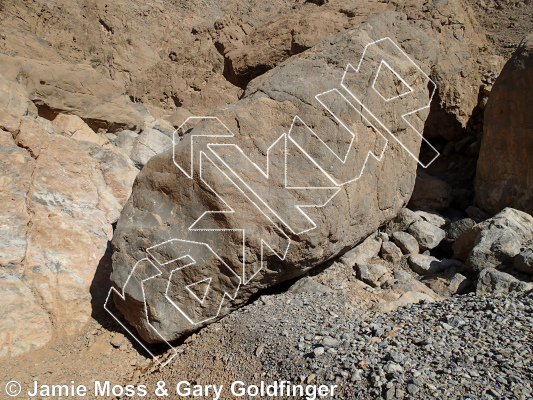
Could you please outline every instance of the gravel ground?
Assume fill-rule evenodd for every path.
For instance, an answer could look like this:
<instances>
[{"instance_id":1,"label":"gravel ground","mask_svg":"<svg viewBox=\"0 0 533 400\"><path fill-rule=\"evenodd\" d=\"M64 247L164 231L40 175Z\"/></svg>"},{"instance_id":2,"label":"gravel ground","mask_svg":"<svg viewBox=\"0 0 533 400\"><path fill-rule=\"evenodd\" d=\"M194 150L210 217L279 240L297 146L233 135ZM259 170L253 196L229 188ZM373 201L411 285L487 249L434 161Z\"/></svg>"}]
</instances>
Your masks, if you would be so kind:
<instances>
[{"instance_id":1,"label":"gravel ground","mask_svg":"<svg viewBox=\"0 0 533 400\"><path fill-rule=\"evenodd\" d=\"M430 399L533 399L533 293L515 293L478 296L472 294L457 296L438 303L410 305L389 313L360 311L348 303L343 294L303 295L282 294L264 297L216 324L215 329L233 332L232 340L226 343L225 354L232 355L238 347L241 354L248 354L262 365L261 379L267 381L287 380L293 383L338 384L339 392L335 398L350 399ZM244 377L249 371L240 367L250 364L228 356L227 362Z\"/></svg>"}]
</instances>

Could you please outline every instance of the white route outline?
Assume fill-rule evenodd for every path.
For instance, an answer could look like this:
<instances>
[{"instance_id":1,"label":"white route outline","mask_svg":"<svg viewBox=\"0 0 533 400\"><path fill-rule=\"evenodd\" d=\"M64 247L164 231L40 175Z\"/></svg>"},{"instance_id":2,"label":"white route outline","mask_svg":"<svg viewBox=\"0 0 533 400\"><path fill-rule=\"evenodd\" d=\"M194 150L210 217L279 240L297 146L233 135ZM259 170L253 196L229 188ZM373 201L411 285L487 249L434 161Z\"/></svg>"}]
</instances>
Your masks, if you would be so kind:
<instances>
[{"instance_id":1,"label":"white route outline","mask_svg":"<svg viewBox=\"0 0 533 400\"><path fill-rule=\"evenodd\" d=\"M361 106L368 113L380 124L382 128L400 144L422 167L427 168L440 154L423 136L405 117L425 109L429 109L431 103L436 92L437 85L431 79L397 44L388 37L386 37L370 43L366 45L357 68L355 68L350 64L348 64L345 70L341 81L341 85ZM436 154L434 158L426 164L423 164L416 155L415 155L393 134L390 131L348 88L345 83L345 79L349 69L351 69L355 72L358 72L363 62L366 53L369 47L385 40L389 41L393 45L410 61L417 70L433 84L433 88L427 105L413 111L404 114L400 117L421 137L423 142L435 151ZM381 97L383 96L376 90ZM400 97L399 95L394 98ZM388 67L393 71L392 68Z\"/></svg>"},{"instance_id":2,"label":"white route outline","mask_svg":"<svg viewBox=\"0 0 533 400\"><path fill-rule=\"evenodd\" d=\"M297 115L293 119L288 133L283 133L267 148L267 166L265 172L245 154L239 146L229 143L207 143L206 147L252 194L296 236L316 228L316 224L302 209L308 207L318 208L326 206L339 192L342 186L360 179L370 156L374 157L377 161L381 161L388 144L388 140L375 125L338 90L335 88L316 95L315 99L334 117L336 121L353 136L344 158L339 157L336 152ZM243 258L242 277L235 273L213 250L207 243L178 239L171 239L148 248L147 253L158 264L162 266L181 259L189 258L190 262L171 271L165 293L165 298L194 326L218 317L225 297L234 300L242 284L246 284L263 269L265 245L282 261L286 258L292 241L263 209L203 151L200 151L200 179L223 203L229 209L218 211L206 211L189 226L188 231L240 231L243 236ZM426 169L440 154L405 117L429 107L436 90L436 85L400 47L387 36L366 45L356 69L350 63L345 67L340 86L352 96L362 108L367 113L413 157ZM350 69L358 73L368 48L373 45L386 40L390 41L434 86L427 105L400 116L437 154L428 164L424 165L346 86L345 79ZM173 241L178 241L206 246L218 259L228 269L240 280L233 297L224 291L216 316L195 323L180 309L168 295L172 276L176 271L195 264L195 260L188 254L160 264L150 250ZM284 140L285 169L284 174L284 189L336 190L323 204L304 204L295 206L302 215L312 224L312 228L296 233L228 164L214 149L224 146L234 146L260 173L267 180L270 176L270 151L280 140ZM261 237L261 267L246 280L246 229L204 229L195 227L207 214L226 213L235 213L234 209L203 179L202 168L204 157L220 172L269 220L288 244L281 255ZM179 352L159 333L149 321L143 282L162 275L162 271L148 257L140 260L135 264L125 282L121 293L112 286L103 306L119 324L164 368ZM320 97L334 91L342 97L385 141L381 153L376 156L370 149L367 153L365 160L358 176L348 181L339 183L310 155L290 135L297 120L325 145L330 152L340 161L345 164L352 149L355 135L334 112L327 107ZM125 302L125 290L138 265L147 260L159 273L139 281L142 292L147 323L172 351L173 355L163 363L109 310L108 303L114 291ZM194 175L194 138L199 137L222 138L235 137L234 133L216 116L194 116L186 119L173 133L173 163L191 180ZM289 139L334 185L330 187L309 187L289 186L287 176L287 143ZM177 133L188 121L195 119L214 119L225 128L228 134L196 134L190 135L190 169L179 164L176 159L176 145L180 139ZM382 59L371 87L386 102L408 94L414 91L405 81L386 61ZM393 72L393 74L410 90L397 96L387 99L374 87L383 63ZM186 286L187 290L203 305L212 281L212 276ZM207 281L209 282L202 300L189 287Z\"/></svg>"}]
</instances>

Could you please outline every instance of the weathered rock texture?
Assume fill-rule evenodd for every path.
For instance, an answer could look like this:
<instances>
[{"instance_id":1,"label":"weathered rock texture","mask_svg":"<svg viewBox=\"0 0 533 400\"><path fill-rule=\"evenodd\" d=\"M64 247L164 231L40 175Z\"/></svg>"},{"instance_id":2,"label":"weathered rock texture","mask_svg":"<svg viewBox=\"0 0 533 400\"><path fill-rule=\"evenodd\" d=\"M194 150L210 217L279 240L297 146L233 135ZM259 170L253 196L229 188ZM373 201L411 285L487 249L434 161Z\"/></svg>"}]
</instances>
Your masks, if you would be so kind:
<instances>
[{"instance_id":1,"label":"weathered rock texture","mask_svg":"<svg viewBox=\"0 0 533 400\"><path fill-rule=\"evenodd\" d=\"M485 112L483 139L478 163L475 181L476 203L482 208L494 214L506 207L512 207L533 214L533 114L531 110L531 88L533 84L533 34L523 40L518 49L505 66L492 89Z\"/></svg>"},{"instance_id":2,"label":"weathered rock texture","mask_svg":"<svg viewBox=\"0 0 533 400\"><path fill-rule=\"evenodd\" d=\"M502 264L512 264L515 256L533 240L533 217L523 212L510 208L506 208L495 216L464 231L457 239L453 246L454 255L458 259L466 262L465 266L475 272L479 272L487 268L494 268Z\"/></svg>"},{"instance_id":3,"label":"weathered rock texture","mask_svg":"<svg viewBox=\"0 0 533 400\"><path fill-rule=\"evenodd\" d=\"M120 210L129 196L134 179L138 171L124 153L108 144L104 146L85 140L89 137L102 139L77 117L69 116L57 120L57 133L50 122L28 114L29 95L12 82L11 99L0 118L0 126L11 131L0 130L0 297L2 301L0 312L0 356L14 356L42 346L51 338L52 330L73 335L89 320L92 309L90 288L98 265L112 236L112 225L118 218ZM0 84L6 82L0 74Z\"/></svg>"},{"instance_id":4,"label":"weathered rock texture","mask_svg":"<svg viewBox=\"0 0 533 400\"><path fill-rule=\"evenodd\" d=\"M174 162L171 150L153 157L142 170L118 222L113 241L114 248L112 282L123 298L115 294L115 304L144 339L150 342L175 339L229 312L244 302L255 292L301 274L313 267L351 248L396 214L407 202L413 189L417 162L395 139L387 143L354 112L341 97L322 99L355 131L356 138L345 166L336 161L331 151L345 154L350 145L345 132L313 96L332 89L344 90L339 86L347 63L358 63L366 45L385 37L396 37L401 45L406 41L412 56L432 65L437 59L435 41L409 24L404 14L389 12L370 19L364 24L330 38L276 68L241 100L214 112L236 136L230 138L228 131L213 118L202 121L176 145ZM382 99L369 87L385 53L378 53L365 68L371 73L363 78L349 75L346 85L358 93L369 108L384 110ZM401 123L399 110L390 109L381 115L402 142L417 154L421 138ZM425 81L417 69L389 47L386 54L408 80ZM396 97L402 88L386 75L376 81L378 89L387 96ZM401 99L428 104L429 94L427 80L421 90ZM330 179L313 164L312 160L329 172L331 178L341 183L361 177L343 186L337 194ZM306 208L305 213L316 223L316 227L299 212L295 205L326 204L323 208ZM298 120L291 126L296 115L329 144L330 151ZM427 109L412 120L420 128L427 115ZM381 162L371 156L362 170L367 151L382 154ZM283 177L286 172L288 187L308 187L324 189L286 189ZM293 143L299 143L311 156L306 156ZM269 165L268 179L256 169L265 170ZM244 255L242 230L246 232ZM193 138L211 134L219 137ZM205 143L218 143L218 147L210 147ZM257 163L255 168L245 156Z\"/></svg>"},{"instance_id":5,"label":"weathered rock texture","mask_svg":"<svg viewBox=\"0 0 533 400\"><path fill-rule=\"evenodd\" d=\"M121 89L114 94L124 93L134 100L170 111L185 107L195 115L204 115L216 107L236 101L252 79L311 47L319 41L385 10L403 12L412 23L436 40L439 59L429 67L439 87L438 97L431 120L427 124L427 134L458 138L478 100L481 74L489 70L499 72L501 68L499 58L490 55L485 37L471 10L460 0L436 1L411 0L404 2L389 2L358 0L332 0L320 6L307 1L277 0L266 2L261 0L231 1L208 3L202 0L134 2L116 1L108 3L91 0L81 3L75 0L22 2L15 0L4 0L0 17L0 53L19 58L26 64L32 64L29 59L58 64L83 64L105 79L114 81ZM126 118L128 123L135 119L131 112ZM95 110L93 116L102 118ZM114 85L109 83L98 90ZM74 69L84 69L78 65Z\"/></svg>"}]
</instances>

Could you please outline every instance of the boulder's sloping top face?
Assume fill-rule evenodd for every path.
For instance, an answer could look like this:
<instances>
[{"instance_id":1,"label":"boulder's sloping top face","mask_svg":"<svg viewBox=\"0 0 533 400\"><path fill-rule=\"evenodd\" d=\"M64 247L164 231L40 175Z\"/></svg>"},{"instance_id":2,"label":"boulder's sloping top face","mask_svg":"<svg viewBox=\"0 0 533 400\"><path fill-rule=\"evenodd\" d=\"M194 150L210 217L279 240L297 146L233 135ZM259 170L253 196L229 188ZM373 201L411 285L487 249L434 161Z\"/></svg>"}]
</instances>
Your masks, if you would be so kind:
<instances>
[{"instance_id":1,"label":"boulder's sloping top face","mask_svg":"<svg viewBox=\"0 0 533 400\"><path fill-rule=\"evenodd\" d=\"M255 292L296 276L352 247L394 216L408 201L413 189L417 163L427 165L433 159L417 160L423 139L420 134L427 114L433 86L426 74L401 48L402 41L417 42L419 50L426 49L425 60L431 63L436 61L435 44L427 35L408 24L404 15L390 12L324 41L308 51L290 59L268 73L268 77L238 102L218 109L208 118L189 120L181 128L185 133L173 149L152 158L141 172L118 222L113 241L114 248L112 282L116 290L115 304L143 338L150 342L171 341L226 314L243 303Z\"/></svg>"}]
</instances>

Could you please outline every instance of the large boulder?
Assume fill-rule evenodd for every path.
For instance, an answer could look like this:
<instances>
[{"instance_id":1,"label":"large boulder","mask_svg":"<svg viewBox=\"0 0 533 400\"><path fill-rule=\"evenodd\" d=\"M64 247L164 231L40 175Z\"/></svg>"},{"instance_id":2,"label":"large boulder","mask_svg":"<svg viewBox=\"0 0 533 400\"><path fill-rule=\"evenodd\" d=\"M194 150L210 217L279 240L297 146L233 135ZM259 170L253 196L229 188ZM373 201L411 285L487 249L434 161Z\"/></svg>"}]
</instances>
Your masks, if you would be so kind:
<instances>
[{"instance_id":1,"label":"large boulder","mask_svg":"<svg viewBox=\"0 0 533 400\"><path fill-rule=\"evenodd\" d=\"M476 293L480 295L495 293L508 293L514 291L521 291L533 289L533 283L524 282L507 273L491 268L486 268L479 274L476 286Z\"/></svg>"},{"instance_id":2,"label":"large boulder","mask_svg":"<svg viewBox=\"0 0 533 400\"><path fill-rule=\"evenodd\" d=\"M416 104L420 108L428 104L432 86L426 76L388 39L376 43L387 36L408 42L410 47L422 47L427 64L436 63L435 42L421 31L413 27L401 13L384 13L362 24L328 39L271 71L265 80L238 102L215 110L212 118L204 119L170 151L154 156L141 171L115 229L112 281L116 306L147 342L171 341L228 313L245 302L258 291L299 275L353 247L398 213L408 200L413 189L421 137L399 117ZM377 133L355 110L363 111L351 94L376 113L399 140L389 140ZM379 72L383 59L416 89L403 96L404 86L385 68ZM421 130L428 111L425 107L409 121ZM366 46L371 43L359 73L349 66L343 81L346 64L357 65ZM326 109L336 114L356 133L349 133ZM376 78L375 90L368 90Z\"/></svg>"},{"instance_id":3,"label":"large boulder","mask_svg":"<svg viewBox=\"0 0 533 400\"><path fill-rule=\"evenodd\" d=\"M497 79L491 92L484 115L484 130L475 181L475 201L481 208L494 214L506 207L512 207L533 214L533 114L531 110L531 88L533 84L533 33L524 39Z\"/></svg>"},{"instance_id":4,"label":"large boulder","mask_svg":"<svg viewBox=\"0 0 533 400\"><path fill-rule=\"evenodd\" d=\"M494 268L501 264L512 264L514 257L520 253L521 249L527 245L533 238L533 217L523 212L510 208L506 208L493 217L466 230L459 236L453 246L454 255L458 259L466 262L465 266L469 269L477 272L490 267Z\"/></svg>"}]
</instances>

